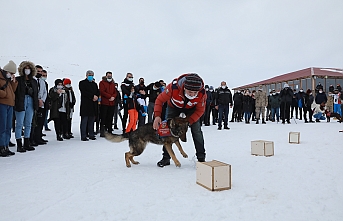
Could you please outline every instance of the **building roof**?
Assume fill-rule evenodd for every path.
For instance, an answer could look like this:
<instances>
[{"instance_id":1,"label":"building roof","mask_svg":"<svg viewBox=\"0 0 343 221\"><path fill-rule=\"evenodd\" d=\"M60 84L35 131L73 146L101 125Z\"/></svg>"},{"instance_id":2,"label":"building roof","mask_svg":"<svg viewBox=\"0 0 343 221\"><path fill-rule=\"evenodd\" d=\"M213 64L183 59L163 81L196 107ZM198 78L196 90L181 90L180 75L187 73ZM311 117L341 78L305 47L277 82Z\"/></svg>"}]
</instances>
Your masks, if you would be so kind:
<instances>
[{"instance_id":1,"label":"building roof","mask_svg":"<svg viewBox=\"0 0 343 221\"><path fill-rule=\"evenodd\" d=\"M311 77L328 78L343 78L343 69L331 68L318 68L310 67L312 68L308 68L293 72L292 72L285 74L279 75L275 77L257 82L237 87L233 88L234 90L247 88L256 87L260 85L266 85L276 83L282 83L286 81L297 80Z\"/></svg>"}]
</instances>

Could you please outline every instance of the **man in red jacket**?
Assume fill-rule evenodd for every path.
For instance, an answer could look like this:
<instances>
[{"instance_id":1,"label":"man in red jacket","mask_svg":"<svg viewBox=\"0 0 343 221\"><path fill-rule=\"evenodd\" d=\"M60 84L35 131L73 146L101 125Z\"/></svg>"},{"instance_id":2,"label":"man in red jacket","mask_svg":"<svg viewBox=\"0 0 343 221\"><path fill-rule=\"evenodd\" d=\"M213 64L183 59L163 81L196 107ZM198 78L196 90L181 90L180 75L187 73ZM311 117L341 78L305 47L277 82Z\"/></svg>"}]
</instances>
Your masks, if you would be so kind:
<instances>
[{"instance_id":1,"label":"man in red jacket","mask_svg":"<svg viewBox=\"0 0 343 221\"><path fill-rule=\"evenodd\" d=\"M204 162L206 154L205 155L204 140L199 118L205 113L206 93L204 87L204 83L201 77L194 73L187 73L189 74L184 74L173 80L157 98L155 102L154 113L155 118L153 124L153 128L157 130L161 121L162 108L163 104L167 102L167 119L179 116L181 112L184 113L188 116L194 143L196 151L196 155L199 162ZM160 168L170 164L170 157L164 146L163 148L163 158L157 164Z\"/></svg>"},{"instance_id":2,"label":"man in red jacket","mask_svg":"<svg viewBox=\"0 0 343 221\"><path fill-rule=\"evenodd\" d=\"M101 118L100 133L100 137L104 137L105 136L104 131L105 133L105 129L110 133L112 133L112 121L114 114L114 109L115 101L117 94L117 90L115 87L114 81L112 77L112 72L107 72L105 77L103 79L99 84L100 93L101 97L101 103L100 110Z\"/></svg>"}]
</instances>

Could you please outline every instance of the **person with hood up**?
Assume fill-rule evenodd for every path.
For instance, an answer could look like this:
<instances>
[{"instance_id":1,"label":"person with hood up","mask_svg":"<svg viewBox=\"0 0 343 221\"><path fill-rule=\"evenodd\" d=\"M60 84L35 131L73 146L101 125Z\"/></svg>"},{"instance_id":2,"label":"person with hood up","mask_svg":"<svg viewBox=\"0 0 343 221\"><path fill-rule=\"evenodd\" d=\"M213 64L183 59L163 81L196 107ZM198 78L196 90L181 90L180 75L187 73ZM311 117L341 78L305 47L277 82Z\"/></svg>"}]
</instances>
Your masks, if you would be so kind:
<instances>
[{"instance_id":1,"label":"person with hood up","mask_svg":"<svg viewBox=\"0 0 343 221\"><path fill-rule=\"evenodd\" d=\"M157 130L162 121L161 118L163 104L167 102L167 119L176 117L183 113L188 117L190 127L196 151L196 155L199 162L205 162L206 155L204 145L204 139L200 124L200 117L204 114L207 95L204 88L204 83L201 77L195 73L187 73L189 74L184 74L173 80L157 98L155 104L154 113L155 111L155 118L153 124L153 128ZM157 166L162 167L170 165L170 157L165 147L163 147L163 158L157 164Z\"/></svg>"},{"instance_id":2,"label":"person with hood up","mask_svg":"<svg viewBox=\"0 0 343 221\"><path fill-rule=\"evenodd\" d=\"M15 107L14 105L16 119L15 132L15 136L17 144L17 152L21 152L32 151L36 149L30 145L30 135L31 131L34 112L38 110L38 88L37 81L32 78L36 75L36 67L32 62L28 61L23 61L18 68L19 76L15 78L18 82L17 90L15 92ZM22 129L24 126L24 146L22 143Z\"/></svg>"},{"instance_id":3,"label":"person with hood up","mask_svg":"<svg viewBox=\"0 0 343 221\"><path fill-rule=\"evenodd\" d=\"M9 150L9 144L11 136L11 132L13 112L13 108L15 104L15 93L18 83L15 77L16 69L16 65L13 61L9 61L9 63L4 66L2 70L0 68L0 127L0 156L3 157L14 155L15 153Z\"/></svg>"}]
</instances>

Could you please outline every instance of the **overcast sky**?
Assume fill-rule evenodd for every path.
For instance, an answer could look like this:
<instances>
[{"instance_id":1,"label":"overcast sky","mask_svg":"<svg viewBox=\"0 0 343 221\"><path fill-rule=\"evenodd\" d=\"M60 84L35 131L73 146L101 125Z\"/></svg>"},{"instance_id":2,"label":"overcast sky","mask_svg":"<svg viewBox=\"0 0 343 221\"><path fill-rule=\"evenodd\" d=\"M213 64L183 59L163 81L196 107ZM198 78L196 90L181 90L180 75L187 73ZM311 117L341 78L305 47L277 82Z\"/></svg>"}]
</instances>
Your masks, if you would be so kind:
<instances>
[{"instance_id":1,"label":"overcast sky","mask_svg":"<svg viewBox=\"0 0 343 221\"><path fill-rule=\"evenodd\" d=\"M86 70L93 69L98 80L107 71L113 71L116 81L122 81L127 72L133 72L136 84L139 77L145 77L147 83L161 79L168 82L183 73L195 72L204 78L206 84L218 86L222 80L227 81L229 87L239 86L308 67L328 67L343 68L343 0L304 1L298 0L277 1L255 0L223 0L165 1L161 0L151 1L146 0L136 1L108 1L34 0L27 1L8 0L1 2L0 25L1 30L0 51L0 66L4 66L10 59L18 63L27 59L44 66L55 76L59 74L63 77L70 76L84 76Z\"/></svg>"}]
</instances>

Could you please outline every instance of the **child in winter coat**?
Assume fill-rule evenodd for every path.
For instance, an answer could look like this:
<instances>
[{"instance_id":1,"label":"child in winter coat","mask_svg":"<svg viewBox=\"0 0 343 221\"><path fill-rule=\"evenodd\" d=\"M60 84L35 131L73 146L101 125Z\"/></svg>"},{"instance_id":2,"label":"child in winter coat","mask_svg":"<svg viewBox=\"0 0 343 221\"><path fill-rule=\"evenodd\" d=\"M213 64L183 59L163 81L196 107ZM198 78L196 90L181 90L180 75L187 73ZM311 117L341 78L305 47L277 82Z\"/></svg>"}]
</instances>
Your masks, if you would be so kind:
<instances>
[{"instance_id":1,"label":"child in winter coat","mask_svg":"<svg viewBox=\"0 0 343 221\"><path fill-rule=\"evenodd\" d=\"M132 84L130 92L131 90L131 92L129 96L126 100L128 108L129 122L124 134L122 135L127 138L129 133L132 131L136 130L137 123L138 119L138 110L137 112L138 105L137 98L135 94L134 95L135 90L133 85Z\"/></svg>"},{"instance_id":2,"label":"child in winter coat","mask_svg":"<svg viewBox=\"0 0 343 221\"><path fill-rule=\"evenodd\" d=\"M146 103L146 93L144 89L145 88L139 88L137 96L138 108L138 127L144 125L145 125L146 118L148 110L148 107Z\"/></svg>"}]
</instances>

